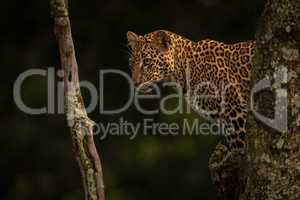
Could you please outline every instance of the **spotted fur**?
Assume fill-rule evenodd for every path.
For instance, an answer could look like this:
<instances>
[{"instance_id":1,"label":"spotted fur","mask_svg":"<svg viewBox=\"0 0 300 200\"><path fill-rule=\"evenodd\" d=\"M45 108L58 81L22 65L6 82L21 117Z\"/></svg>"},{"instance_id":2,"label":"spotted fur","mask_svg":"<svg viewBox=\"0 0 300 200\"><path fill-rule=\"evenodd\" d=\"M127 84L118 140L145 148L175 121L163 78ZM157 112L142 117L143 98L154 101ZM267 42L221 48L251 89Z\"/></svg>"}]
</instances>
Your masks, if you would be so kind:
<instances>
[{"instance_id":1,"label":"spotted fur","mask_svg":"<svg viewBox=\"0 0 300 200\"><path fill-rule=\"evenodd\" d=\"M159 82L173 79L182 88L187 99L192 108L201 115L207 118L221 122L225 126L226 138L231 149L244 149L246 142L246 132L245 127L248 109L247 105L249 92L250 71L254 54L255 45L254 41L243 42L232 44L228 44L208 39L197 42L192 41L169 31L160 30L141 36L131 32L127 32L128 44L131 50L130 65L132 73L132 79L137 86L143 85L145 92L150 91L148 83Z\"/></svg>"}]
</instances>

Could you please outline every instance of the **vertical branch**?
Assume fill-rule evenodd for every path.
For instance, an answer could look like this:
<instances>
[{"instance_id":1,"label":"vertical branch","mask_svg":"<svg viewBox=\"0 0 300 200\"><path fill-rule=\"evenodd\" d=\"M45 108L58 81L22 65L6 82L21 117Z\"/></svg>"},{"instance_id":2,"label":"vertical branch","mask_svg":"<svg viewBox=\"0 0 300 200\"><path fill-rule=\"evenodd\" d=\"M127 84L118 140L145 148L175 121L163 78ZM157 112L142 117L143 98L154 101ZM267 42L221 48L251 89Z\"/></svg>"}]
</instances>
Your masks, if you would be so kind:
<instances>
[{"instance_id":1,"label":"vertical branch","mask_svg":"<svg viewBox=\"0 0 300 200\"><path fill-rule=\"evenodd\" d=\"M61 63L64 73L64 84L65 106L65 111L68 123L70 127L72 141L75 155L80 168L85 194L85 200L104 200L104 187L101 163L93 139L93 130L94 122L88 118L84 105L80 90L78 72L78 65L76 59L74 46L72 38L70 21L68 15L67 0L50 0L51 6L51 12L54 19L54 30L58 43L60 53Z\"/></svg>"}]
</instances>

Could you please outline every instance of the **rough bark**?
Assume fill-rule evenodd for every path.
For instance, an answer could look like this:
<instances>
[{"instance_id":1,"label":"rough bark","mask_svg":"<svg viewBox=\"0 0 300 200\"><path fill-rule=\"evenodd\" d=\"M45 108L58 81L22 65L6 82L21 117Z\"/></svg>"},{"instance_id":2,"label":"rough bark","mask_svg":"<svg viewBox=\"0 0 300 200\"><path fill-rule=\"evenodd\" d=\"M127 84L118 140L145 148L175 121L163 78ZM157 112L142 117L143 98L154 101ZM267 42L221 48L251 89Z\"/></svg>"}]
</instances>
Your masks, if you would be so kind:
<instances>
[{"instance_id":1,"label":"rough bark","mask_svg":"<svg viewBox=\"0 0 300 200\"><path fill-rule=\"evenodd\" d=\"M86 200L104 200L104 187L101 163L93 138L93 130L94 122L88 118L84 105L80 90L78 72L78 67L76 59L74 46L72 38L70 21L68 15L67 0L50 0L52 15L54 19L54 30L58 43L60 53L61 63L64 73L64 87L65 107L65 111L72 138L74 151L75 156L80 168Z\"/></svg>"},{"instance_id":2,"label":"rough bark","mask_svg":"<svg viewBox=\"0 0 300 200\"><path fill-rule=\"evenodd\" d=\"M266 5L258 27L256 36L257 46L254 66L252 70L252 88L262 79L270 81L271 85L270 90L263 90L255 94L253 101L255 111L267 117L272 118L275 114L276 97L284 97L286 94L287 102L287 129L280 132L266 125L256 118L253 113L249 115L247 128L248 142L248 147L245 155L241 156L237 156L229 153L225 146L219 145L211 157L209 166L212 174L212 178L218 189L220 199L229 199L254 200L259 199L268 200L283 199L300 200L300 55L300 0L269 0ZM287 72L283 77L273 76L279 71ZM282 79L280 85L275 79ZM277 89L284 89L280 91ZM286 89L287 93L283 91Z\"/></svg>"}]
</instances>

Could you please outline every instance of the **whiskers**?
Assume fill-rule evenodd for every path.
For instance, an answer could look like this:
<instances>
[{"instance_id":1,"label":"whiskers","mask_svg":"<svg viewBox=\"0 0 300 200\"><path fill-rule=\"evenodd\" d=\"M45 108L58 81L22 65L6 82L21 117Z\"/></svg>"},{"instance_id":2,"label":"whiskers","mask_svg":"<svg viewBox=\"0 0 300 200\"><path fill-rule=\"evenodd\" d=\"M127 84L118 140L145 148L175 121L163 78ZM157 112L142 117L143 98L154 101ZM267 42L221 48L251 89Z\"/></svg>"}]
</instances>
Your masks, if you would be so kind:
<instances>
[{"instance_id":1,"label":"whiskers","mask_svg":"<svg viewBox=\"0 0 300 200\"><path fill-rule=\"evenodd\" d=\"M122 52L127 54L128 55L130 56L128 57L132 57L133 55L132 51L129 45L128 44L126 45L122 44L121 49Z\"/></svg>"},{"instance_id":2,"label":"whiskers","mask_svg":"<svg viewBox=\"0 0 300 200\"><path fill-rule=\"evenodd\" d=\"M125 61L126 59L127 64L129 65L129 69L132 70L132 65L131 61L133 57L133 53L129 45L128 44L126 45L122 44L121 47L121 51L123 56L122 56Z\"/></svg>"}]
</instances>

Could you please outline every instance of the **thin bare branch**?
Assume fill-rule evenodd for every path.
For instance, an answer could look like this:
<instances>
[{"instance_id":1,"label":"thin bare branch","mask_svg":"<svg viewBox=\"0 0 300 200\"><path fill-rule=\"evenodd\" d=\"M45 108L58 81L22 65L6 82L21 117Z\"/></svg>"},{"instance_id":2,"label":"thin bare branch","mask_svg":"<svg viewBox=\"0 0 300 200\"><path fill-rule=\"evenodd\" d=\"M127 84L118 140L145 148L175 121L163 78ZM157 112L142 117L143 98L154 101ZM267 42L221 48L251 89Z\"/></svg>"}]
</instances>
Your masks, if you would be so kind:
<instances>
[{"instance_id":1,"label":"thin bare branch","mask_svg":"<svg viewBox=\"0 0 300 200\"><path fill-rule=\"evenodd\" d=\"M64 84L65 106L65 111L68 123L70 127L72 141L73 141L74 152L79 165L82 177L86 200L104 200L104 186L102 170L100 159L93 139L93 130L94 122L88 118L84 105L79 85L78 66L75 55L75 51L71 31L70 21L68 15L67 0L50 0L51 8L51 12L54 19L54 30L58 43L61 61L61 65L64 71Z\"/></svg>"}]
</instances>

